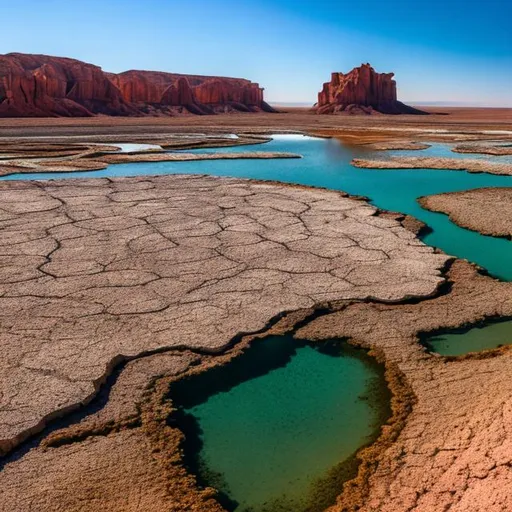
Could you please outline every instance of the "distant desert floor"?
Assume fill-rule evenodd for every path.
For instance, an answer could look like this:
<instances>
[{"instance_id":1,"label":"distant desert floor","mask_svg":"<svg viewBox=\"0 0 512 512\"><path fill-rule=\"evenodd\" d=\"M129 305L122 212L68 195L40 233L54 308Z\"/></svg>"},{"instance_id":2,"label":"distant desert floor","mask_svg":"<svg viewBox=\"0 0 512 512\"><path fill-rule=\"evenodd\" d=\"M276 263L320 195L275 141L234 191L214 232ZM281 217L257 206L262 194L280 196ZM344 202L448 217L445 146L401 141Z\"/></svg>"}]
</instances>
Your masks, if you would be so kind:
<instances>
[{"instance_id":1,"label":"distant desert floor","mask_svg":"<svg viewBox=\"0 0 512 512\"><path fill-rule=\"evenodd\" d=\"M433 115L428 116L401 115L397 116L376 115L368 116L333 115L318 115L305 108L282 108L280 113L234 114L211 116L141 117L111 117L101 116L89 118L0 119L0 138L7 139L11 138L76 136L83 140L95 135L116 136L118 142L120 136L129 138L133 136L149 137L160 134L164 135L178 131L182 133L203 131L210 132L249 132L310 131L328 136L343 136L348 142L351 138L355 142L377 142L409 136L421 139L426 136L431 140L466 140L476 138L492 139L492 134L477 135L483 131L512 131L512 108L424 108ZM499 135L511 139L512 132Z\"/></svg>"},{"instance_id":2,"label":"distant desert floor","mask_svg":"<svg viewBox=\"0 0 512 512\"><path fill-rule=\"evenodd\" d=\"M392 413L376 441L358 452L358 473L341 487L332 512L355 510L370 512L512 511L512 383L509 378L512 353L508 346L462 356L444 357L427 352L420 339L427 333L459 328L497 317L512 318L512 284L491 278L467 261L456 259L424 244L417 236L422 224L404 215L377 210L364 199L331 190L258 181L202 176L168 176L0 182L0 291L0 383L0 511L173 511L222 512L212 488L201 488L186 468L182 452L183 432L167 419L174 409L168 394L171 382L231 362L255 339L271 334L292 333L297 339L320 340L340 338L366 350L385 367ZM133 154L112 153L112 143L139 142L177 149L261 143L266 134L290 131L339 138L346 143L374 145L374 149L401 148L419 149L429 142L487 143L512 141L512 109L441 108L431 116L318 116L300 108L277 114L243 114L162 118L0 119L0 170L4 173L98 169L114 163L177 158L151 149ZM491 231L473 212L492 209L498 193L479 192L455 197L431 196L427 207L450 214L460 224L482 232ZM220 135L206 140L199 136L178 147L172 133ZM259 158L295 158L301 155L266 153L264 143ZM505 208L500 222L510 228L510 209ZM240 139L221 139L226 133L239 133ZM254 158L254 153L241 153L238 158ZM498 196L507 203L508 192Z\"/></svg>"}]
</instances>

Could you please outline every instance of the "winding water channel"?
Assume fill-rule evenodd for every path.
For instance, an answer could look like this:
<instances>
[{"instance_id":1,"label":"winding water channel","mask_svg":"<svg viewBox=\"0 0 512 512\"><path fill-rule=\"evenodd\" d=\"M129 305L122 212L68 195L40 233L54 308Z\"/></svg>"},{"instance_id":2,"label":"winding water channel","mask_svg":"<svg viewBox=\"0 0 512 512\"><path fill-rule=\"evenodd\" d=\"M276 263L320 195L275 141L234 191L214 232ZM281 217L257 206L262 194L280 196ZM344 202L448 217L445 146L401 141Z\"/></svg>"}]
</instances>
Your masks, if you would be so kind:
<instances>
[{"instance_id":1,"label":"winding water channel","mask_svg":"<svg viewBox=\"0 0 512 512\"><path fill-rule=\"evenodd\" d=\"M321 510L332 501L344 478L351 474L350 458L360 447L374 439L389 413L383 370L361 350L356 350L339 343L300 345L290 337L272 337L255 343L240 357L229 364L177 385L173 393L181 423L187 434L189 464L202 483L214 486L221 491L227 507L238 512L291 511L295 512ZM268 151L300 153L304 158L285 160L250 160L137 163L113 165L102 171L11 175L0 179L11 180L109 177L193 173L277 181L329 188L367 197L379 208L409 214L426 223L432 230L423 237L424 242L449 254L475 262L500 279L512 280L512 241L490 237L458 227L445 215L424 210L417 202L419 196L484 187L512 187L512 177L439 170L384 170L358 169L350 165L352 158L385 157L385 152L370 152L362 148L341 145L338 141L300 136L280 135L267 144L202 150L200 152L231 152ZM429 349L447 355L494 347L512 341L511 321L462 332L437 335L425 341ZM476 158L472 155L452 153L447 145L435 144L427 150L390 152L386 155L445 156L456 158ZM506 161L507 157L485 157L497 161ZM317 499L324 495L328 503Z\"/></svg>"}]
</instances>

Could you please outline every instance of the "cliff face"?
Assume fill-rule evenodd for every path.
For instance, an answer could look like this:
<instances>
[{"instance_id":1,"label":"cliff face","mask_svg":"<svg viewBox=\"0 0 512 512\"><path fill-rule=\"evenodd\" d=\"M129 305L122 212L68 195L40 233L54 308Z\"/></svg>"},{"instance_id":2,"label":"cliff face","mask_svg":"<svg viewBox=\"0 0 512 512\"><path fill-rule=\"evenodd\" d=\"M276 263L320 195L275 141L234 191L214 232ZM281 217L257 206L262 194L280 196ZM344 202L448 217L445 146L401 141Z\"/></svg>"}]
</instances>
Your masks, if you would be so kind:
<instances>
[{"instance_id":1,"label":"cliff face","mask_svg":"<svg viewBox=\"0 0 512 512\"><path fill-rule=\"evenodd\" d=\"M321 114L342 113L362 113L369 114L375 112L387 114L426 114L426 113L397 101L396 83L393 79L394 73L378 73L368 64L364 64L346 74L340 73L332 73L331 81L323 85L323 89L318 95L317 112Z\"/></svg>"},{"instance_id":2,"label":"cliff face","mask_svg":"<svg viewBox=\"0 0 512 512\"><path fill-rule=\"evenodd\" d=\"M99 67L71 59L38 55L11 54L0 57L0 116L8 117L27 116L88 116L98 113L113 115L128 115L137 113L123 99L121 94Z\"/></svg>"},{"instance_id":3,"label":"cliff face","mask_svg":"<svg viewBox=\"0 0 512 512\"><path fill-rule=\"evenodd\" d=\"M263 100L263 89L248 80L217 77L206 77L147 71L129 71L118 75L104 72L100 67L72 59L41 55L9 54L0 56L0 117L75 116L90 116L98 114L115 115L173 115L178 113L211 114L222 111L273 111Z\"/></svg>"},{"instance_id":4,"label":"cliff face","mask_svg":"<svg viewBox=\"0 0 512 512\"><path fill-rule=\"evenodd\" d=\"M250 111L273 111L263 100L263 89L257 84L244 79L190 75L183 75L170 73L146 71L128 71L117 75L109 75L112 81L116 84L125 100L132 103L145 103L175 106L181 105L192 111L199 111L204 114L227 110Z\"/></svg>"}]
</instances>

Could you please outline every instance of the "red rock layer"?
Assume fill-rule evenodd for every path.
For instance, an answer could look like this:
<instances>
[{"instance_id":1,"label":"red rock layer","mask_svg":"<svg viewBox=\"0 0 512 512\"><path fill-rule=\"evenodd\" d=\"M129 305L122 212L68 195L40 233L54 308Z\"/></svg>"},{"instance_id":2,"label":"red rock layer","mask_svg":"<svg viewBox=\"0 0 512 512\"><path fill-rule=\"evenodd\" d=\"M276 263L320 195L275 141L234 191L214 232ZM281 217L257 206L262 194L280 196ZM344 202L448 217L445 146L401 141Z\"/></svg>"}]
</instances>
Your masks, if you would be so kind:
<instances>
[{"instance_id":1,"label":"red rock layer","mask_svg":"<svg viewBox=\"0 0 512 512\"><path fill-rule=\"evenodd\" d=\"M143 115L148 114L171 115L185 111L197 114L212 114L219 111L273 111L263 100L263 90L259 85L243 79L181 75L169 73L144 71L129 71L118 75L104 72L100 67L76 60L42 55L14 54L0 55L0 117L73 116L90 116L98 114L115 115Z\"/></svg>"},{"instance_id":2,"label":"red rock layer","mask_svg":"<svg viewBox=\"0 0 512 512\"><path fill-rule=\"evenodd\" d=\"M363 113L370 114L374 111L387 114L424 114L426 113L397 101L396 82L393 78L394 73L378 73L368 64L363 64L359 67L354 69L347 74L339 72L332 73L331 81L324 84L322 90L318 95L317 111L321 114L340 113Z\"/></svg>"},{"instance_id":3,"label":"red rock layer","mask_svg":"<svg viewBox=\"0 0 512 512\"><path fill-rule=\"evenodd\" d=\"M111 79L118 87L126 101L133 103L147 103L178 106L182 105L190 109L199 110L203 113L210 113L230 107L235 110L245 111L272 110L263 100L263 90L259 85L243 79L189 75L182 75L170 73L146 71L128 71L117 75L109 75Z\"/></svg>"}]
</instances>

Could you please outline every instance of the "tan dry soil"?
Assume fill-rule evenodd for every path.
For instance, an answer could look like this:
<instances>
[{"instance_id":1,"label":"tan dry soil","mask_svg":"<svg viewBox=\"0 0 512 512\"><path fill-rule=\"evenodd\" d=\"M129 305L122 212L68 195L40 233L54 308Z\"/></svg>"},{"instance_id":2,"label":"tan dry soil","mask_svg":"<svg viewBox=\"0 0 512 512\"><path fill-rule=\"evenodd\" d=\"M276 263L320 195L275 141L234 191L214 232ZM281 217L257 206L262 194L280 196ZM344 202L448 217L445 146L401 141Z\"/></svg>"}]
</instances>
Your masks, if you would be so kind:
<instances>
[{"instance_id":1,"label":"tan dry soil","mask_svg":"<svg viewBox=\"0 0 512 512\"><path fill-rule=\"evenodd\" d=\"M426 196L419 199L421 206L429 210L447 214L453 222L462 227L480 232L481 234L499 237L512 238L512 188L495 188L485 188Z\"/></svg>"}]
</instances>

